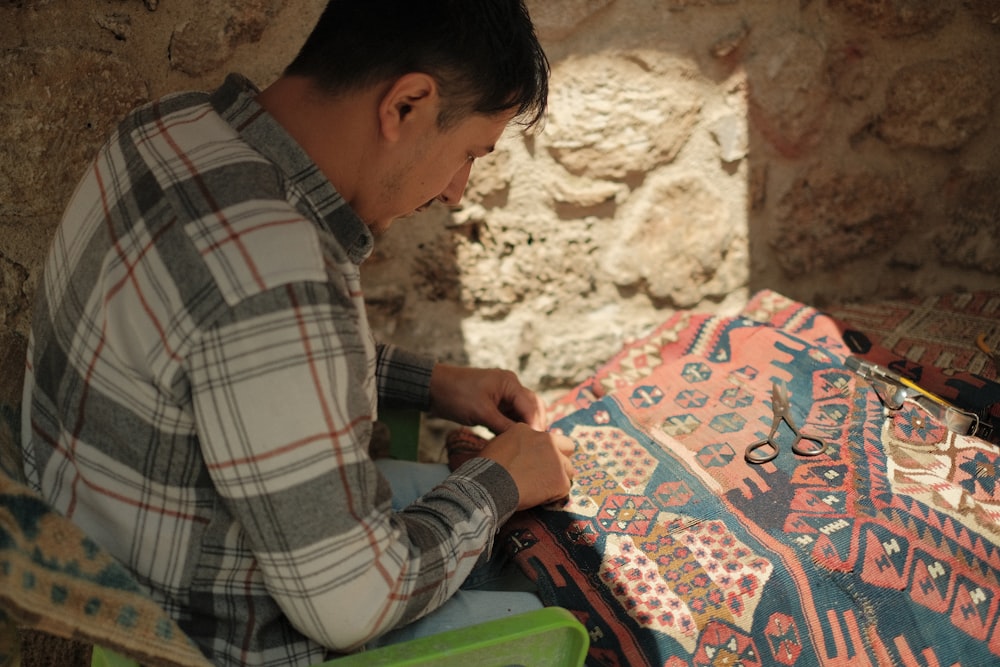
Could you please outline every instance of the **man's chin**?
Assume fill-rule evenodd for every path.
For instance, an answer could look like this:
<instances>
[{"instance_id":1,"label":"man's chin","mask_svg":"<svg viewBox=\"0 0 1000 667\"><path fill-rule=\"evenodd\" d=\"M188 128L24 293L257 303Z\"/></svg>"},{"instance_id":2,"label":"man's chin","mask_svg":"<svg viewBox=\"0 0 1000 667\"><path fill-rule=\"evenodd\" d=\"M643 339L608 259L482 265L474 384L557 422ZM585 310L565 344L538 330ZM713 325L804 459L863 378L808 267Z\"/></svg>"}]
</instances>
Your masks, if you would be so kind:
<instances>
[{"instance_id":1,"label":"man's chin","mask_svg":"<svg viewBox=\"0 0 1000 667\"><path fill-rule=\"evenodd\" d=\"M369 229L374 237L378 238L384 235L388 230L392 223L391 219L390 221L373 221L368 223Z\"/></svg>"},{"instance_id":2,"label":"man's chin","mask_svg":"<svg viewBox=\"0 0 1000 667\"><path fill-rule=\"evenodd\" d=\"M425 211L429 207L423 206L408 213L391 218L382 220L370 220L366 223L373 235L377 237L386 233L395 221L400 220L405 220L414 218Z\"/></svg>"},{"instance_id":3,"label":"man's chin","mask_svg":"<svg viewBox=\"0 0 1000 667\"><path fill-rule=\"evenodd\" d=\"M378 237L382 236L388 232L393 223L399 220L412 217L412 214L408 214L385 219L370 220L366 223L374 237Z\"/></svg>"}]
</instances>

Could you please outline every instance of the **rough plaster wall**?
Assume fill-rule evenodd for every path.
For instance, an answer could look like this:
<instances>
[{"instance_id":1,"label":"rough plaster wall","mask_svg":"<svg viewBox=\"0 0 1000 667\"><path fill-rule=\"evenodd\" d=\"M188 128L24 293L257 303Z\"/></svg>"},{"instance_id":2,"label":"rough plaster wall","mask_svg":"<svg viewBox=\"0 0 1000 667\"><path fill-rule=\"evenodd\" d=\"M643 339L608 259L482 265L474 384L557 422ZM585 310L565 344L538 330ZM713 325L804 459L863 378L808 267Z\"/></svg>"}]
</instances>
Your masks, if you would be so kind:
<instances>
[{"instance_id":1,"label":"rough plaster wall","mask_svg":"<svg viewBox=\"0 0 1000 667\"><path fill-rule=\"evenodd\" d=\"M532 0L528 2L553 65L551 112L543 131L525 137L513 132L476 169L461 211L432 210L393 226L364 272L373 321L384 337L452 360L517 369L529 385L552 393L579 380L630 337L639 335L679 306L732 311L753 291L766 286L815 304L1000 286L1000 71L1000 2L991 0ZM141 101L178 89L215 87L228 70L241 71L262 85L273 79L296 50L322 6L322 0L9 0L0 2L0 341L27 334L30 301L52 231L79 175L118 117Z\"/></svg>"}]
</instances>

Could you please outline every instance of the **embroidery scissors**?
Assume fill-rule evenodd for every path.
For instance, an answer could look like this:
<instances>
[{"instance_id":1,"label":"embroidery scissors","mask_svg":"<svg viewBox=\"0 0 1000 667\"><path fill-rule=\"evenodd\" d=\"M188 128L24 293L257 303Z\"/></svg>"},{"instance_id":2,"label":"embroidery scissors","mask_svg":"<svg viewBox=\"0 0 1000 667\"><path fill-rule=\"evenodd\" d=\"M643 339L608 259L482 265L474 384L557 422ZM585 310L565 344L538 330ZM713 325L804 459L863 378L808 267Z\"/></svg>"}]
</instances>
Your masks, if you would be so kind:
<instances>
[{"instance_id":1,"label":"embroidery scissors","mask_svg":"<svg viewBox=\"0 0 1000 667\"><path fill-rule=\"evenodd\" d=\"M752 464L762 464L772 460L778 456L780 449L779 444L775 436L782 421L785 422L795 436L791 446L793 452L802 456L816 456L827 450L827 444L823 439L815 435L805 433L799 430L792 417L790 410L790 405L786 388L780 382L772 382L772 408L773 416L770 431L767 437L751 444L746 447L744 455L746 461ZM758 451L765 447L764 452Z\"/></svg>"}]
</instances>

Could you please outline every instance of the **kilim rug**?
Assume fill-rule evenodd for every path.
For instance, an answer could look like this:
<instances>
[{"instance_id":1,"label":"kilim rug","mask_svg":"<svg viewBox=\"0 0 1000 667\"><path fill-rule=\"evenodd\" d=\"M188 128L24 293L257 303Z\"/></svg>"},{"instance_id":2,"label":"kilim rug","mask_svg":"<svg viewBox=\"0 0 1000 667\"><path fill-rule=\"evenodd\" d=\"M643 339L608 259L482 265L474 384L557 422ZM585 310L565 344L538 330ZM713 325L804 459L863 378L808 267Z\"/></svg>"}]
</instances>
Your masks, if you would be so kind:
<instances>
[{"instance_id":1,"label":"kilim rug","mask_svg":"<svg viewBox=\"0 0 1000 667\"><path fill-rule=\"evenodd\" d=\"M631 345L555 405L555 428L575 439L577 476L568 502L516 515L502 532L502 542L537 585L546 604L568 608L586 625L591 635L590 665L855 665L984 665L1000 663L1000 486L997 481L998 446L951 432L914 404L887 411L868 382L845 368L844 325L816 310L767 291L756 296L740 318L679 312L648 336ZM776 433L784 448L775 460L758 466L744 461L744 447L768 434L771 424L771 386L776 380L788 388L792 416L800 428L827 439L826 453L808 459L790 452L791 432L783 424ZM986 380L982 391L997 391Z\"/></svg>"}]
</instances>

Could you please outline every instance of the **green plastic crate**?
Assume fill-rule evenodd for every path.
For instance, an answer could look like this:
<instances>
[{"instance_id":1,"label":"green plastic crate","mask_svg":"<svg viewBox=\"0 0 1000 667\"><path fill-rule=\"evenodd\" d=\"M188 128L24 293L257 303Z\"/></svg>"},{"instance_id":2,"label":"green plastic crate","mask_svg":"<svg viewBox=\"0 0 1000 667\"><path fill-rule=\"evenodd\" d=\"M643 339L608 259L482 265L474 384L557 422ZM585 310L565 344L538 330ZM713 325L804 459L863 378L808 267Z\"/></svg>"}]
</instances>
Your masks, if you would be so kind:
<instances>
[{"instance_id":1,"label":"green plastic crate","mask_svg":"<svg viewBox=\"0 0 1000 667\"><path fill-rule=\"evenodd\" d=\"M509 667L513 666L536 667L579 667L583 664L589 645L589 637L584 627L568 610L558 607L548 607L542 609L384 647L323 663L320 667Z\"/></svg>"}]
</instances>

